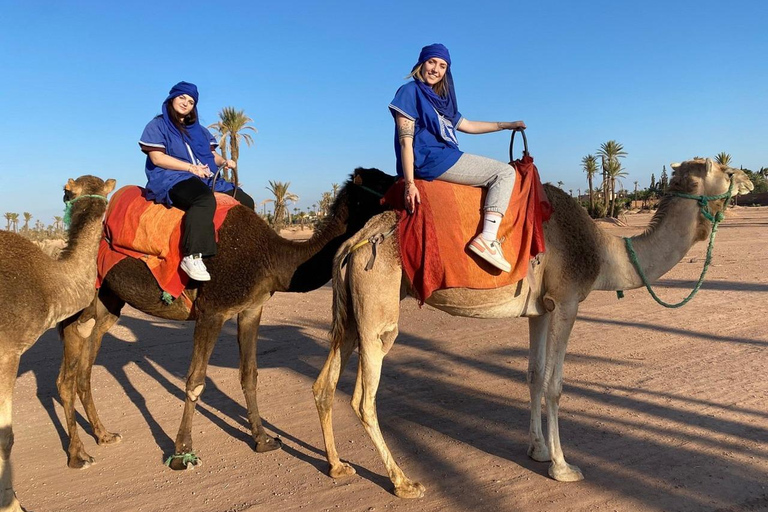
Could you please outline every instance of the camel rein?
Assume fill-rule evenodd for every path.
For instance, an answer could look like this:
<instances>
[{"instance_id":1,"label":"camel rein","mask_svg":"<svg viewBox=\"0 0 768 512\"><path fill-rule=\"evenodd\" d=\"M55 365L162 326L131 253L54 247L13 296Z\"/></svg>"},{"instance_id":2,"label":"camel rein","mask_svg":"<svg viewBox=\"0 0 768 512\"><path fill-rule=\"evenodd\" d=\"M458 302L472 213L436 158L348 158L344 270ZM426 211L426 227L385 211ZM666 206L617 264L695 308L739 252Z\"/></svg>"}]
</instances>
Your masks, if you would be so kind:
<instances>
[{"instance_id":1,"label":"camel rein","mask_svg":"<svg viewBox=\"0 0 768 512\"><path fill-rule=\"evenodd\" d=\"M688 303L696 294L702 285L707 271L711 263L715 237L718 228L718 224L724 220L724 211L719 211L714 214L708 209L708 202L725 198L724 209L732 196L733 188L733 177L731 177L728 192L712 196L699 196L676 192L668 193L672 196L696 200L700 207L701 214L713 224L709 239L705 262L699 279L690 294L680 302L673 304L662 301L655 293L641 267L630 237L623 237L630 260L652 298L659 304L667 308L678 308ZM619 299L624 298L623 290L618 290L616 295Z\"/></svg>"},{"instance_id":2,"label":"camel rein","mask_svg":"<svg viewBox=\"0 0 768 512\"><path fill-rule=\"evenodd\" d=\"M81 199L88 198L95 198L102 199L106 204L108 201L107 197L100 195L89 194L87 195L83 195L69 201L65 201L65 210L63 220L64 225L68 227L70 223L71 219L71 213L73 204Z\"/></svg>"}]
</instances>

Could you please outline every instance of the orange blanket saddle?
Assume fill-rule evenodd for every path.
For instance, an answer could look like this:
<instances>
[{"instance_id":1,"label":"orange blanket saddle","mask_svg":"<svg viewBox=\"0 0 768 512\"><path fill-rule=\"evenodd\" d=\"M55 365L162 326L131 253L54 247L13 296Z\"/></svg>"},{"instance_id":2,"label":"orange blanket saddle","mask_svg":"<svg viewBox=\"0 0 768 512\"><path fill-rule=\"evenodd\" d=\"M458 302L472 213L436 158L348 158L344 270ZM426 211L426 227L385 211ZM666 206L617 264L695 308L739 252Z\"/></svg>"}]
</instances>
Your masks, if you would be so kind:
<instances>
[{"instance_id":1,"label":"orange blanket saddle","mask_svg":"<svg viewBox=\"0 0 768 512\"><path fill-rule=\"evenodd\" d=\"M147 265L161 288L175 298L181 295L189 279L179 267L181 259L181 236L183 211L149 201L145 197L145 190L137 186L127 186L121 188L112 196L107 209L104 222L104 235L99 246L97 288L100 287L104 278L112 267L126 257L141 259ZM214 218L214 225L217 232L230 209L240 203L229 195L216 193L217 209Z\"/></svg>"},{"instance_id":2,"label":"orange blanket saddle","mask_svg":"<svg viewBox=\"0 0 768 512\"><path fill-rule=\"evenodd\" d=\"M433 181L415 180L422 201L413 214L408 214L403 207L404 184L402 180L396 183L386 195L384 201L398 211L399 217L397 232L403 269L422 303L436 290L457 287L476 289L490 289L514 284L526 277L530 260L545 250L543 223L550 218L551 208L531 157L527 156L515 162L517 177L510 202L499 231L503 253L512 266L511 272L505 273L481 259L468 249L469 242L482 231L483 218L481 210L486 192L484 188L459 185L437 180Z\"/></svg>"}]
</instances>

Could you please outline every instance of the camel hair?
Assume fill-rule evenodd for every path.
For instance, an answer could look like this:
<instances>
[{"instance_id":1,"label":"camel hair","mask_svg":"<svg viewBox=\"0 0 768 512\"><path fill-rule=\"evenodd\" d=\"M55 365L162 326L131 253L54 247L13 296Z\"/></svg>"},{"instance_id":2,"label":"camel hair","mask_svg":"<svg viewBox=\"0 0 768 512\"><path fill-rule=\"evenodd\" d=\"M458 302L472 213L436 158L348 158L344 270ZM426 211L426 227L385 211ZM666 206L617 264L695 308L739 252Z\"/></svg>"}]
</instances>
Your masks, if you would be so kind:
<instances>
[{"instance_id":1,"label":"camel hair","mask_svg":"<svg viewBox=\"0 0 768 512\"><path fill-rule=\"evenodd\" d=\"M457 288L439 290L426 300L427 304L456 316L487 318L527 317L529 321L529 362L527 375L531 404L529 456L538 461L551 461L548 474L557 481L576 481L584 478L580 469L566 462L561 448L558 423L558 409L562 386L562 372L567 343L580 304L592 290L626 290L644 286L631 262L622 238L610 235L599 228L576 201L560 189L548 185L545 189L553 208L553 215L545 225L546 252L532 260L528 278L514 285L488 290ZM361 231L344 243L337 254L333 272L334 307L330 353L313 388L323 434L330 475L335 478L352 475L356 471L348 464L341 462L335 444L332 422L333 398L339 377L355 347L359 350L359 367L351 404L383 460L397 496L409 498L421 497L425 490L423 485L408 478L396 463L383 438L377 418L376 397L384 357L392 347L398 333L399 301L414 292L403 272L396 240L393 236L380 244L373 269L364 270L371 254L367 245L351 253L351 248L360 241L390 230L398 221L395 212L386 212L371 219ZM644 273L651 282L662 276L681 260L694 243L706 238L713 224L704 217L696 200L671 195L664 198L645 232L631 239ZM712 196L725 193L733 179L733 194L746 193L754 187L742 171L723 167L709 160L696 159L672 166L674 170L669 191L693 195ZM548 437L542 432L541 411L542 396L546 402ZM723 212L725 200L709 201L709 210ZM345 280L341 268L347 259Z\"/></svg>"},{"instance_id":2,"label":"camel hair","mask_svg":"<svg viewBox=\"0 0 768 512\"><path fill-rule=\"evenodd\" d=\"M230 210L219 231L218 252L208 263L211 280L205 283L190 282L185 293L194 301L191 309L180 299L169 305L161 300L162 291L146 265L138 259L125 258L108 272L93 302L79 317L63 322L60 329L64 344L64 358L57 383L65 414L70 441L68 448L68 467L85 468L94 460L85 450L78 434L74 410L75 392L79 396L98 444L109 444L119 441L121 437L105 429L98 416L91 392L91 370L103 336L118 320L121 310L126 303L147 314L164 319L195 322L192 360L186 378L185 405L170 464L173 470L196 466L201 460L194 454L191 431L194 409L204 387L208 361L223 325L229 319L237 316L237 336L240 360L240 377L256 452L265 452L280 448L281 442L265 433L257 405L257 338L263 306L275 292L306 292L319 288L330 280L334 254L344 241L362 228L366 221L385 210L379 199L393 183L395 178L375 169L358 168L337 195L330 212L308 241L298 242L279 237L254 211L239 205Z\"/></svg>"},{"instance_id":3,"label":"camel hair","mask_svg":"<svg viewBox=\"0 0 768 512\"><path fill-rule=\"evenodd\" d=\"M13 443L12 418L12 398L21 356L48 329L86 307L93 299L97 272L96 256L102 233L102 218L106 209L107 195L114 189L115 179L105 181L93 176L83 176L74 180L70 178L64 188L64 200L68 204L70 219L67 244L57 259L51 258L31 241L15 233L0 230L0 345L2 351L0 365L0 511L23 511L13 491L10 464L10 456Z\"/></svg>"}]
</instances>

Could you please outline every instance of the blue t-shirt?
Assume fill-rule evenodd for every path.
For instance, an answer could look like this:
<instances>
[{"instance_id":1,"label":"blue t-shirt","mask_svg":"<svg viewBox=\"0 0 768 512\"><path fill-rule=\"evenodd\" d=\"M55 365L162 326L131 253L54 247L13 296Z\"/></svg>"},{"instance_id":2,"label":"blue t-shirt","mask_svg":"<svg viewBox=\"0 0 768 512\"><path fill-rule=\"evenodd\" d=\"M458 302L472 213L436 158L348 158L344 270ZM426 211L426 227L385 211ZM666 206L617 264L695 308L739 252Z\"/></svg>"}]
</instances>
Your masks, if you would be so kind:
<instances>
[{"instance_id":1,"label":"blue t-shirt","mask_svg":"<svg viewBox=\"0 0 768 512\"><path fill-rule=\"evenodd\" d=\"M151 148L156 148L177 159L197 165L201 163L187 144L174 139L180 139L177 135L168 130L161 115L157 116L147 124L140 138L139 145ZM171 206L172 202L168 194L169 190L179 182L192 178L199 179L211 187L213 178L202 179L189 172L183 171L170 170L154 165L147 155L145 166L145 171L148 181L146 187L146 199ZM226 192L233 189L235 185L220 178L216 182L216 192ZM218 144L216 140L204 126L203 128L210 141L211 150L215 149ZM209 169L215 173L216 169Z\"/></svg>"},{"instance_id":2,"label":"blue t-shirt","mask_svg":"<svg viewBox=\"0 0 768 512\"><path fill-rule=\"evenodd\" d=\"M389 105L390 111L394 118L398 113L415 122L415 130L413 143L414 155L414 173L416 178L431 180L435 179L456 163L462 154L458 147L455 129L461 122L463 118L460 113L455 127L448 118L439 114L419 89L416 81L411 81L400 87ZM397 175L403 176L400 147L397 128L395 128L394 144L397 161Z\"/></svg>"}]
</instances>

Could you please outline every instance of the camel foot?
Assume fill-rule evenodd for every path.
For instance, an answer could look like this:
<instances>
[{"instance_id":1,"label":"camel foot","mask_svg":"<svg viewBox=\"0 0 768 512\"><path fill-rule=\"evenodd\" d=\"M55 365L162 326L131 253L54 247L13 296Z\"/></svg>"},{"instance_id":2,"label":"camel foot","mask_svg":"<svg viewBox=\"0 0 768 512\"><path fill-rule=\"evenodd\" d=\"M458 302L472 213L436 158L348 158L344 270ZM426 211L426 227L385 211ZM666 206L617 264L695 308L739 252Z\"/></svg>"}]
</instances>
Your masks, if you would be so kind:
<instances>
[{"instance_id":1,"label":"camel foot","mask_svg":"<svg viewBox=\"0 0 768 512\"><path fill-rule=\"evenodd\" d=\"M528 456L532 459L539 462L549 462L551 459L549 451L546 446L539 446L531 444L528 449Z\"/></svg>"},{"instance_id":2,"label":"camel foot","mask_svg":"<svg viewBox=\"0 0 768 512\"><path fill-rule=\"evenodd\" d=\"M353 467L346 463L341 463L336 465L332 465L329 471L329 476L335 479L347 478L356 474L356 470Z\"/></svg>"},{"instance_id":3,"label":"camel foot","mask_svg":"<svg viewBox=\"0 0 768 512\"><path fill-rule=\"evenodd\" d=\"M166 461L167 466L174 470L191 470L201 466L203 461L192 452L187 453L179 454L175 454L169 457Z\"/></svg>"},{"instance_id":4,"label":"camel foot","mask_svg":"<svg viewBox=\"0 0 768 512\"><path fill-rule=\"evenodd\" d=\"M554 464L550 465L548 472L550 477L561 482L573 482L583 480L584 478L583 474L580 469L576 466L567 463L563 466L557 466Z\"/></svg>"},{"instance_id":5,"label":"camel foot","mask_svg":"<svg viewBox=\"0 0 768 512\"><path fill-rule=\"evenodd\" d=\"M405 481L405 482L395 486L394 493L397 497L411 499L416 498L420 498L424 496L426 489L423 485L417 482L413 482L409 480Z\"/></svg>"},{"instance_id":6,"label":"camel foot","mask_svg":"<svg viewBox=\"0 0 768 512\"><path fill-rule=\"evenodd\" d=\"M72 469L86 469L92 465L96 460L88 454L83 450L80 450L73 455L69 455L68 467Z\"/></svg>"},{"instance_id":7,"label":"camel foot","mask_svg":"<svg viewBox=\"0 0 768 512\"><path fill-rule=\"evenodd\" d=\"M258 453L264 453L268 452L282 448L282 442L279 438L275 438L265 435L263 439L256 439L255 450Z\"/></svg>"},{"instance_id":8,"label":"camel foot","mask_svg":"<svg viewBox=\"0 0 768 512\"><path fill-rule=\"evenodd\" d=\"M111 433L107 432L106 434L100 435L97 439L97 443L101 446L115 444L121 442L122 436L118 433Z\"/></svg>"}]
</instances>

